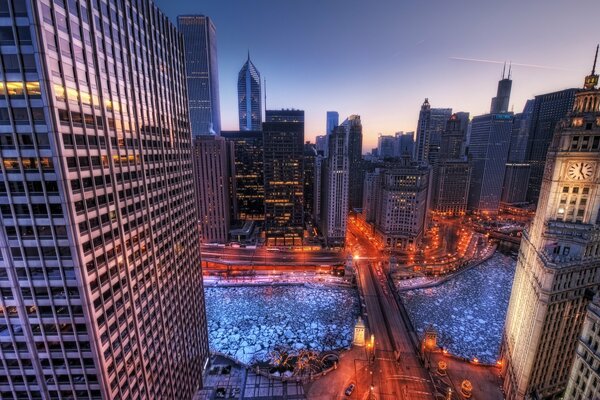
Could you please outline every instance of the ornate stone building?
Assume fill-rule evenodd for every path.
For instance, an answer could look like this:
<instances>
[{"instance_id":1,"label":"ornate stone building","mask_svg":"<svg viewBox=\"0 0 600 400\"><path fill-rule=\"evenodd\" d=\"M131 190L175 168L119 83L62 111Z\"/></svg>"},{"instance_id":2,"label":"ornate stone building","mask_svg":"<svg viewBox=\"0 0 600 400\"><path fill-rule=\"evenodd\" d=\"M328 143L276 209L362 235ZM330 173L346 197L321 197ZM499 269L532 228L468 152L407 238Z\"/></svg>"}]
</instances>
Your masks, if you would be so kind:
<instances>
[{"instance_id":1,"label":"ornate stone building","mask_svg":"<svg viewBox=\"0 0 600 400\"><path fill-rule=\"evenodd\" d=\"M537 212L530 230L524 233L508 310L502 347L504 388L508 400L538 398L548 399L559 398L566 387L578 337L581 331L586 309L594 294L598 292L600 276L600 92L597 88L598 78L594 68L585 81L584 89L577 92L573 111L558 124L548 153Z\"/></svg>"}]
</instances>

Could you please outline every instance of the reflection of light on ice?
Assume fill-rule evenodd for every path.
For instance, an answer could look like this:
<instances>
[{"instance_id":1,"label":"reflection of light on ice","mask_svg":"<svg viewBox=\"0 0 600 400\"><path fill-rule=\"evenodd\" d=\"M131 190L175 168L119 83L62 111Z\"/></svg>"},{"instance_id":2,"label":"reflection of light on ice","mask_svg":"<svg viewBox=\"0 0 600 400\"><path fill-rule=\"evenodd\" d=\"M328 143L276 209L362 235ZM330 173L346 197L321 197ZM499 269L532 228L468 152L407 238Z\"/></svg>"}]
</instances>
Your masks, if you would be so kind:
<instances>
[{"instance_id":1,"label":"reflection of light on ice","mask_svg":"<svg viewBox=\"0 0 600 400\"><path fill-rule=\"evenodd\" d=\"M318 285L311 287L297 286L249 286L227 287L205 287L205 293L210 346L212 350L228 354L245 363L268 360L270 352L277 346L285 346L293 351L307 348L323 351L349 347L352 339L353 329L359 310L358 296L354 289L334 288Z\"/></svg>"},{"instance_id":2,"label":"reflection of light on ice","mask_svg":"<svg viewBox=\"0 0 600 400\"><path fill-rule=\"evenodd\" d=\"M417 330L422 334L428 326L432 326L439 334L438 345L448 348L449 352L456 355L469 358L477 357L481 362L494 363L497 359L516 263L513 259L498 253L481 265L459 275L450 281L433 288L399 292Z\"/></svg>"}]
</instances>

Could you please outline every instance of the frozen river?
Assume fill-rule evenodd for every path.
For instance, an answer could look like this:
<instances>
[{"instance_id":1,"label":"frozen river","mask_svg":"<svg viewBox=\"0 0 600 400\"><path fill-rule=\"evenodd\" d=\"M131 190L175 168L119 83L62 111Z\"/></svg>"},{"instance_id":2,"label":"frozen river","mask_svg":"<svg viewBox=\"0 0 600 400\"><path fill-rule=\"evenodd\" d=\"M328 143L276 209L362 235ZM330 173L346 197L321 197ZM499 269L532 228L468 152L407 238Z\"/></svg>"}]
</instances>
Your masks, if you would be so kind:
<instances>
[{"instance_id":1,"label":"frozen river","mask_svg":"<svg viewBox=\"0 0 600 400\"><path fill-rule=\"evenodd\" d=\"M312 349L319 351L346 348L351 344L354 324L359 313L358 293L353 289L337 288L324 285L307 286L296 285L292 286L249 286L227 287L206 287L205 292L210 346L212 351L222 352L248 364L258 361L268 361L270 352L277 346L283 346L291 350Z\"/></svg>"},{"instance_id":2,"label":"frozen river","mask_svg":"<svg viewBox=\"0 0 600 400\"><path fill-rule=\"evenodd\" d=\"M413 322L420 335L431 325L438 333L438 344L453 354L471 359L476 357L483 362L493 363L497 360L505 317L515 270L516 260L498 253L490 259L476 267L439 286L432 288L401 292L401 296Z\"/></svg>"}]
</instances>

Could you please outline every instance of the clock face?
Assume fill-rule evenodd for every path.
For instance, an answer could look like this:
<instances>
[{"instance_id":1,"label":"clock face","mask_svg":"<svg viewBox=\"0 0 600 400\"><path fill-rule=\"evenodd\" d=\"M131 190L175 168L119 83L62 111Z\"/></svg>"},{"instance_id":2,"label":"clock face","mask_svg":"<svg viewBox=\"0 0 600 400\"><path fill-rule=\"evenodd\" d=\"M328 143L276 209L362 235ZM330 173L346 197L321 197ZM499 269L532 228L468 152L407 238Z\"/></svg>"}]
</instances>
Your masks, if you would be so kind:
<instances>
[{"instance_id":1,"label":"clock face","mask_svg":"<svg viewBox=\"0 0 600 400\"><path fill-rule=\"evenodd\" d=\"M568 177L572 180L586 180L591 178L593 174L593 168L592 164L585 162L577 162L570 165L568 169Z\"/></svg>"}]
</instances>

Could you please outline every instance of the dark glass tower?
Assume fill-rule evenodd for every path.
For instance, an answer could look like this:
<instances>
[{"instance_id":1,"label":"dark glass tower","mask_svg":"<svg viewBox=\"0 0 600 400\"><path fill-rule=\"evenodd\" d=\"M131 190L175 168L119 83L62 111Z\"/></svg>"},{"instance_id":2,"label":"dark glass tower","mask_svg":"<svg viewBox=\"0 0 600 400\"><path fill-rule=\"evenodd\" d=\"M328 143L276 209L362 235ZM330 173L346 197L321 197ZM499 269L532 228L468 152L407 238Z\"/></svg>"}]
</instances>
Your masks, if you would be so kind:
<instances>
[{"instance_id":1,"label":"dark glass tower","mask_svg":"<svg viewBox=\"0 0 600 400\"><path fill-rule=\"evenodd\" d=\"M508 112L510 96L511 92L512 85L511 74L511 67L509 66L508 74L505 78L505 65L503 70L502 77L498 84L497 94L496 97L492 98L490 110L490 114L504 113Z\"/></svg>"},{"instance_id":2,"label":"dark glass tower","mask_svg":"<svg viewBox=\"0 0 600 400\"><path fill-rule=\"evenodd\" d=\"M250 59L250 55L248 52L248 58L239 73L238 78L238 97L239 119L239 130L261 130L262 118L261 80L259 72Z\"/></svg>"},{"instance_id":3,"label":"dark glass tower","mask_svg":"<svg viewBox=\"0 0 600 400\"><path fill-rule=\"evenodd\" d=\"M303 164L304 142L304 111L298 110L267 110L266 115L266 121L263 125L265 208L265 229L267 244L277 246L288 246L301 245L304 226L304 209Z\"/></svg>"},{"instance_id":4,"label":"dark glass tower","mask_svg":"<svg viewBox=\"0 0 600 400\"><path fill-rule=\"evenodd\" d=\"M349 192L348 205L350 209L361 208L363 201L363 185L365 173L365 167L362 156L362 123L359 115L350 115L342 124L347 129L348 142L349 176Z\"/></svg>"},{"instance_id":5,"label":"dark glass tower","mask_svg":"<svg viewBox=\"0 0 600 400\"><path fill-rule=\"evenodd\" d=\"M531 168L527 196L527 201L537 203L540 192L548 148L553 136L556 125L562 118L566 117L573 106L577 89L572 88L556 92L540 95L535 97L529 131L527 147L527 163L529 163Z\"/></svg>"},{"instance_id":6,"label":"dark glass tower","mask_svg":"<svg viewBox=\"0 0 600 400\"><path fill-rule=\"evenodd\" d=\"M209 17L201 15L182 15L177 18L179 29L182 33L184 38L185 56L191 129L193 136L212 134L219 134L221 128L220 117L219 89L218 76L216 28Z\"/></svg>"}]
</instances>

